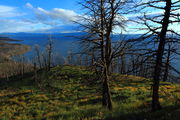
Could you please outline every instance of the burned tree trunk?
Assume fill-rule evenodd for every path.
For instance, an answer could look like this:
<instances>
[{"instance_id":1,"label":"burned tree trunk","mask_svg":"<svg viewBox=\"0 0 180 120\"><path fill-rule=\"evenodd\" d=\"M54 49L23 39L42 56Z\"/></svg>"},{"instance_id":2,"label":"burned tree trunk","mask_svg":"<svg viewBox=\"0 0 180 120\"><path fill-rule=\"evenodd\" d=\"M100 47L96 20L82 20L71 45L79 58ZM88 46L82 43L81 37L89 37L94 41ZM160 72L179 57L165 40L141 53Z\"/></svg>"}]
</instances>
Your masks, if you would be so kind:
<instances>
[{"instance_id":1,"label":"burned tree trunk","mask_svg":"<svg viewBox=\"0 0 180 120\"><path fill-rule=\"evenodd\" d=\"M109 74L108 70L109 72L107 65L104 69L104 73L103 84L103 96L102 101L103 105L107 106L110 111L112 108L112 103L110 91L109 84L109 77L108 72Z\"/></svg>"},{"instance_id":2,"label":"burned tree trunk","mask_svg":"<svg viewBox=\"0 0 180 120\"><path fill-rule=\"evenodd\" d=\"M163 56L166 40L167 29L168 27L170 14L171 8L171 0L166 0L165 14L163 19L162 28L160 34L160 39L157 52L156 59L154 74L153 81L153 87L152 104L152 111L156 111L160 109L161 109L161 107L159 101L159 87L160 77L162 62Z\"/></svg>"},{"instance_id":3,"label":"burned tree trunk","mask_svg":"<svg viewBox=\"0 0 180 120\"><path fill-rule=\"evenodd\" d=\"M50 35L48 44L47 49L48 56L48 60L47 64L48 62L47 70L49 71L51 67L52 61L52 46L53 48L52 44L53 46L52 40Z\"/></svg>"},{"instance_id":4,"label":"burned tree trunk","mask_svg":"<svg viewBox=\"0 0 180 120\"><path fill-rule=\"evenodd\" d=\"M35 46L35 51L37 56L37 60L39 64L40 69L42 69L42 65L41 61L40 50L38 45Z\"/></svg>"}]
</instances>

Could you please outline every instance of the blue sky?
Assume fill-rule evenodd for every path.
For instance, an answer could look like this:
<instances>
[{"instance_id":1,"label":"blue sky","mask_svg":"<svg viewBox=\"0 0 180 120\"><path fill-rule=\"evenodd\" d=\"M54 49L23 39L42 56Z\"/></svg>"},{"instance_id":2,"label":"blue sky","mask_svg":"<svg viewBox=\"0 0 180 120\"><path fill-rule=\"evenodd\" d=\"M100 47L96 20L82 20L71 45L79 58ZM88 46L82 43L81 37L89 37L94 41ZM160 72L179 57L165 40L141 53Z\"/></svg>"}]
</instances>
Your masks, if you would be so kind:
<instances>
[{"instance_id":1,"label":"blue sky","mask_svg":"<svg viewBox=\"0 0 180 120\"><path fill-rule=\"evenodd\" d=\"M79 5L77 4L77 0L0 0L0 33L11 32L11 33L22 32L74 32L75 28L74 30L73 28L77 27L71 22L77 20L77 16L82 14L82 12ZM139 31L130 29L136 27L134 28L139 27L139 26L133 23L129 23L127 27L127 30L131 30L130 33L138 33ZM138 14L130 14L132 15L127 15L125 16L127 19L138 16ZM156 14L161 12L159 11L149 11L151 12L147 14ZM173 28L176 29L180 31L180 27L177 27L177 26ZM120 31L117 27L116 31Z\"/></svg>"},{"instance_id":2,"label":"blue sky","mask_svg":"<svg viewBox=\"0 0 180 120\"><path fill-rule=\"evenodd\" d=\"M77 3L76 0L0 0L0 4L2 5L11 6L22 8L26 5L25 4L29 3L35 6L36 7L41 7L45 9L50 10L53 8L71 9L75 10L78 7L74 6L78 4Z\"/></svg>"}]
</instances>

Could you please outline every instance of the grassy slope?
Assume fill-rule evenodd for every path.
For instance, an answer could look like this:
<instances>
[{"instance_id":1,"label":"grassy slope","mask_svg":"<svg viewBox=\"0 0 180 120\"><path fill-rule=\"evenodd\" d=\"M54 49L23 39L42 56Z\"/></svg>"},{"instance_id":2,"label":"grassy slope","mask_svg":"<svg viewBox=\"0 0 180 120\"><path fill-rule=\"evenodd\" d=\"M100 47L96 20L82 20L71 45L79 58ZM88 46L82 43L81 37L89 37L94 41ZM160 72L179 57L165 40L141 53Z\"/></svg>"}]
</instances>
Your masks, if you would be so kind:
<instances>
[{"instance_id":1,"label":"grassy slope","mask_svg":"<svg viewBox=\"0 0 180 120\"><path fill-rule=\"evenodd\" d=\"M180 116L180 105L179 101L180 97L180 85L173 84L167 83L161 83L160 94L161 98L160 99L161 103L163 106L163 110L153 113L150 112L150 103L151 99L150 84L151 84L150 80L139 77L114 74L110 83L113 101L114 108L111 112L107 110L101 106L101 97L100 82L95 79L95 75L91 72L84 68L76 66L77 67L67 66L60 66L51 69L51 70L48 74L44 73L41 73L41 78L40 82L44 83L42 89L39 89L32 80L32 78L25 79L21 81L12 82L5 86L4 84L5 89L0 90L0 120L83 120L81 119L90 120L102 119L113 120L145 120L177 120Z\"/></svg>"}]
</instances>

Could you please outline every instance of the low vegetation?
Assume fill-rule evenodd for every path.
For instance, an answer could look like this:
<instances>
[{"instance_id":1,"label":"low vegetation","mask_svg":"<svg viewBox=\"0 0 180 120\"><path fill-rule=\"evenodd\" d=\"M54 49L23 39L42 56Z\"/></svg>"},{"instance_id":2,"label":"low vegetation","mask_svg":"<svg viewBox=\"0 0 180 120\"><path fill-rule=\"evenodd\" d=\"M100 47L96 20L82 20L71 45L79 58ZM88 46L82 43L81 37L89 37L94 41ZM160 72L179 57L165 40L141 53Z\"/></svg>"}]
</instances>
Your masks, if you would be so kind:
<instances>
[{"instance_id":1,"label":"low vegetation","mask_svg":"<svg viewBox=\"0 0 180 120\"><path fill-rule=\"evenodd\" d=\"M164 109L156 112L151 112L150 106L151 104L151 87L152 83L150 79L129 75L112 74L110 81L111 92L113 103L113 110L110 111L102 107L101 100L101 85L99 80L98 82L96 75L88 68L76 66L58 66L51 69L48 73L41 71L38 74L36 82L32 74L31 77L27 77L22 80L17 80L10 82L7 84L1 84L0 97L0 120L99 120L103 119L108 120L120 120L118 119L127 120L178 120L180 117L180 85L166 82L160 82L160 101Z\"/></svg>"}]
</instances>

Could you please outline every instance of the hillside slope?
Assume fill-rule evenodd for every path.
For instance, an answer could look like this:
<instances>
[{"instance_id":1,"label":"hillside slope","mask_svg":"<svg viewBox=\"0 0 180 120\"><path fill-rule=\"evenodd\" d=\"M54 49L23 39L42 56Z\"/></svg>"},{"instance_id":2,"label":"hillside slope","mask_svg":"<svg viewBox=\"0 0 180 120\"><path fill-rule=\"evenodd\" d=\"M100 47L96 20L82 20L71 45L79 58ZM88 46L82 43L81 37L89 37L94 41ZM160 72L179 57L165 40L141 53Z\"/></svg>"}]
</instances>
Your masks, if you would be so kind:
<instances>
[{"instance_id":1,"label":"hillside slope","mask_svg":"<svg viewBox=\"0 0 180 120\"><path fill-rule=\"evenodd\" d=\"M27 65L23 63L26 60L25 57L22 56L31 49L31 47L26 45L20 44L21 41L20 40L16 40L8 38L9 37L4 37L0 36L0 78L3 78L11 76L15 74L18 74L20 70L20 68L22 65L28 67L31 65Z\"/></svg>"},{"instance_id":2,"label":"hillside slope","mask_svg":"<svg viewBox=\"0 0 180 120\"><path fill-rule=\"evenodd\" d=\"M9 84L5 84L0 86L1 90L0 91L0 120L103 120L101 119L110 120L120 120L118 119L127 120L178 120L180 117L180 85L178 84L164 83L166 82L161 83L160 92L160 101L163 107L161 111L153 113L150 112L151 94L151 80L143 78L129 75L125 75L113 74L111 78L110 84L113 103L114 107L112 111L107 110L101 106L101 86L100 81L97 80L95 74L86 68L77 66L57 66L59 67L52 68L50 72L48 73L42 71L38 74L38 78L36 82L33 80L33 76L20 81L9 82Z\"/></svg>"}]
</instances>

